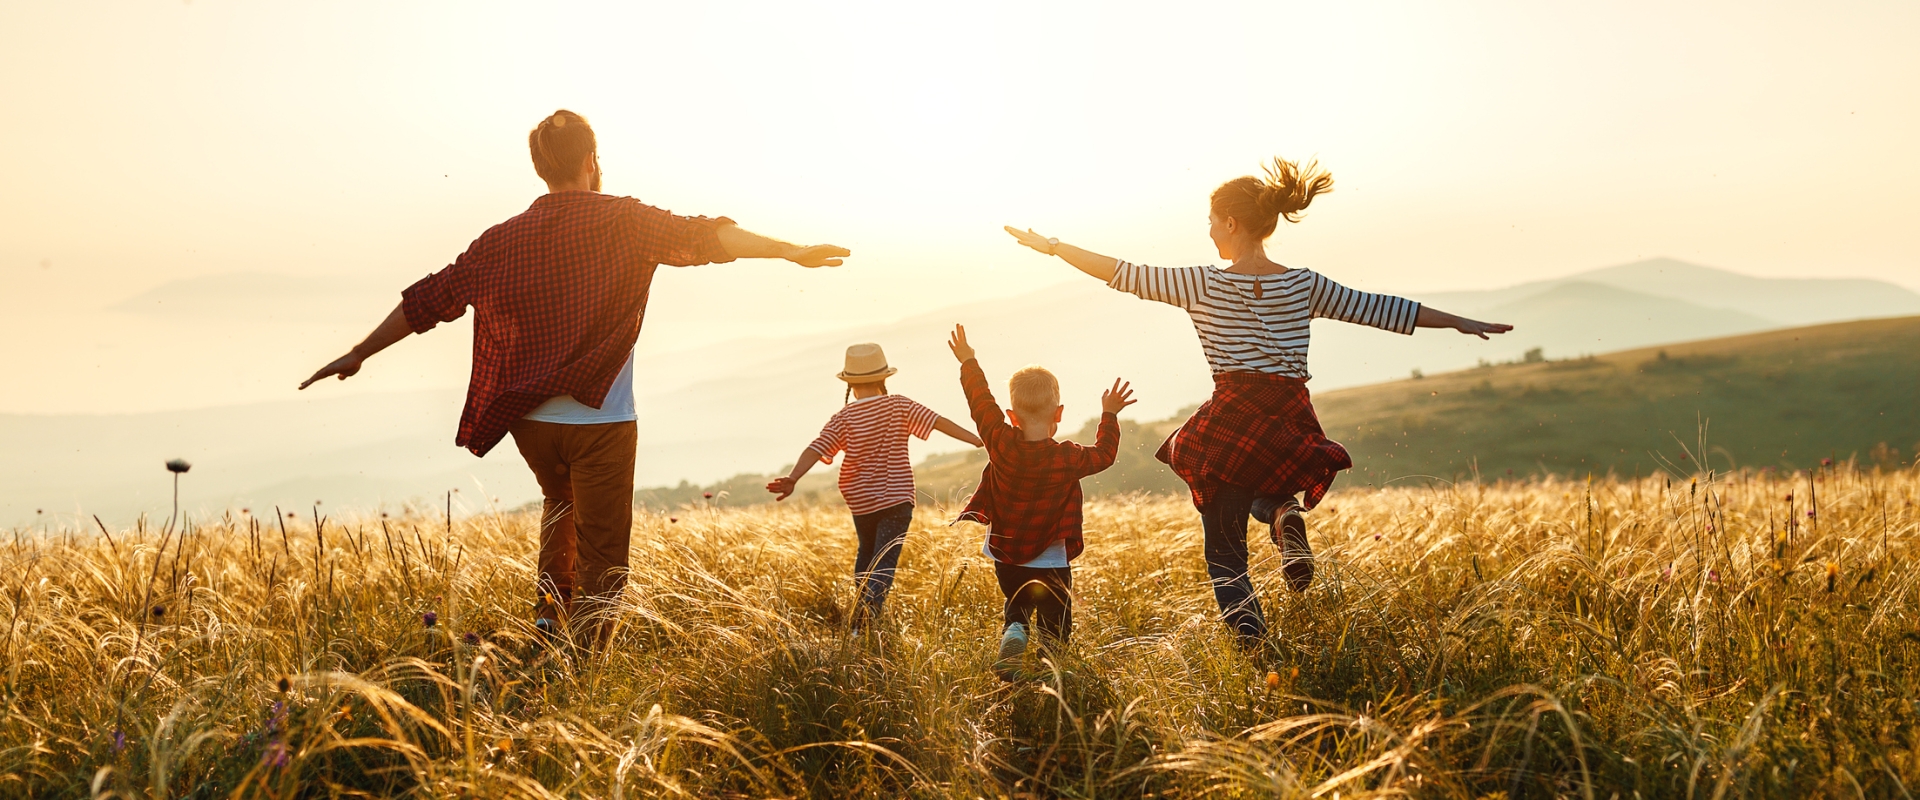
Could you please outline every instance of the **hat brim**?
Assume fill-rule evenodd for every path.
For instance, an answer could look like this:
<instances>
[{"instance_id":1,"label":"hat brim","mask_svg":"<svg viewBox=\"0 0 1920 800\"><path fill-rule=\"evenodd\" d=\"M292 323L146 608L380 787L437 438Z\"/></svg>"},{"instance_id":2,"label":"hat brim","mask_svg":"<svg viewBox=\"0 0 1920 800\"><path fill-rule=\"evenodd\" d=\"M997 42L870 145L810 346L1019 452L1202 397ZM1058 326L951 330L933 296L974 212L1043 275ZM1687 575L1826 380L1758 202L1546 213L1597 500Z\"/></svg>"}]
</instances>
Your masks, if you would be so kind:
<instances>
[{"instance_id":1,"label":"hat brim","mask_svg":"<svg viewBox=\"0 0 1920 800\"><path fill-rule=\"evenodd\" d=\"M859 384L879 382L897 373L898 369L889 367L878 373L858 375L850 375L843 370L835 376L848 384Z\"/></svg>"}]
</instances>

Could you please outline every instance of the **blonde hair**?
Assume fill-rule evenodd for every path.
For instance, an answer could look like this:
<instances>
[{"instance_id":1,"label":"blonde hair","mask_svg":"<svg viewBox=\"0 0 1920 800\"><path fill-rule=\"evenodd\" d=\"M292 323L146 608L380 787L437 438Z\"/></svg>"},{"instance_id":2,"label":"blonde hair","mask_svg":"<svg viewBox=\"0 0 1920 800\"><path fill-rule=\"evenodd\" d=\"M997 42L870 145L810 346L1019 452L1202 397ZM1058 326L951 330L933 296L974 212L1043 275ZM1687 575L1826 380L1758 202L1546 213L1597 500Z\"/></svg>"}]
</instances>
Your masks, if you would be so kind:
<instances>
[{"instance_id":1,"label":"blonde hair","mask_svg":"<svg viewBox=\"0 0 1920 800\"><path fill-rule=\"evenodd\" d=\"M1230 217L1262 239L1272 234L1281 218L1294 223L1317 195L1333 191L1333 178L1314 161L1302 167L1295 162L1275 157L1271 164L1262 166L1267 177L1243 176L1223 183L1211 196L1211 211L1222 220Z\"/></svg>"},{"instance_id":2,"label":"blonde hair","mask_svg":"<svg viewBox=\"0 0 1920 800\"><path fill-rule=\"evenodd\" d=\"M1013 409L1023 415L1036 417L1049 414L1060 405L1059 385L1056 377L1047 369L1037 366L1028 366L1014 373L1009 380L1010 403Z\"/></svg>"}]
</instances>

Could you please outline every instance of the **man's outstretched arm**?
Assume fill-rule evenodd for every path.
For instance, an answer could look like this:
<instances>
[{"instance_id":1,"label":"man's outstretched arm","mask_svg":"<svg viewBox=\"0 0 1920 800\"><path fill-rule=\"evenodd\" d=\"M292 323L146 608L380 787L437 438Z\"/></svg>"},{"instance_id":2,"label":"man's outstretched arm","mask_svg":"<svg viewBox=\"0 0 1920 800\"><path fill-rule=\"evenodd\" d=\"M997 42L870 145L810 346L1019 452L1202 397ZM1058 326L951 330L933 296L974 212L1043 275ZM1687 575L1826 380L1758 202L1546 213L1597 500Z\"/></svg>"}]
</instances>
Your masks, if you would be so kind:
<instances>
[{"instance_id":1,"label":"man's outstretched arm","mask_svg":"<svg viewBox=\"0 0 1920 800\"><path fill-rule=\"evenodd\" d=\"M723 224L715 232L723 248L734 258L778 258L788 260L804 267L840 266L843 258L851 254L847 248L831 245L800 246L754 233L733 224Z\"/></svg>"},{"instance_id":2,"label":"man's outstretched arm","mask_svg":"<svg viewBox=\"0 0 1920 800\"><path fill-rule=\"evenodd\" d=\"M392 311L362 342L356 345L345 355L326 365L301 384L299 388L303 390L309 385L326 377L333 376L343 380L357 373L364 360L405 338L413 332L404 312L402 304L395 307Z\"/></svg>"}]
</instances>

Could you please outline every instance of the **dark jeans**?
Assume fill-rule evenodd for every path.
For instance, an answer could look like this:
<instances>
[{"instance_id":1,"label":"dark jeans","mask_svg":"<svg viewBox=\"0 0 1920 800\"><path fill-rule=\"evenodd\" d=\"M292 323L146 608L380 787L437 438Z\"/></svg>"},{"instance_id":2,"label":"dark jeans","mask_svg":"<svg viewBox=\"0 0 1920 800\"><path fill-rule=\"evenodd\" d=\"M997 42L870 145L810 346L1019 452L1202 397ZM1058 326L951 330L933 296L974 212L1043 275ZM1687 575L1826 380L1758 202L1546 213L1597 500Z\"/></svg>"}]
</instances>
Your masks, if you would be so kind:
<instances>
[{"instance_id":1,"label":"dark jeans","mask_svg":"<svg viewBox=\"0 0 1920 800\"><path fill-rule=\"evenodd\" d=\"M1284 495L1259 495L1242 487L1222 484L1214 493L1212 506L1201 509L1204 537L1204 551L1209 576L1223 620L1245 645L1258 644L1266 635L1266 626L1260 604L1254 592L1249 575L1249 552L1247 536L1247 520L1250 515L1261 522L1271 524L1278 512L1294 501L1292 497Z\"/></svg>"},{"instance_id":2,"label":"dark jeans","mask_svg":"<svg viewBox=\"0 0 1920 800\"><path fill-rule=\"evenodd\" d=\"M994 561L994 569L999 588L1007 599L1004 609L1004 624L1032 622L1041 635L1063 642L1070 636L1072 620L1071 567L1039 568L1013 565Z\"/></svg>"},{"instance_id":3,"label":"dark jeans","mask_svg":"<svg viewBox=\"0 0 1920 800\"><path fill-rule=\"evenodd\" d=\"M903 503L871 513L852 515L859 546L854 567L855 576L860 595L860 608L856 615L871 617L878 614L893 584L898 562L912 518L914 507L912 503Z\"/></svg>"}]
</instances>

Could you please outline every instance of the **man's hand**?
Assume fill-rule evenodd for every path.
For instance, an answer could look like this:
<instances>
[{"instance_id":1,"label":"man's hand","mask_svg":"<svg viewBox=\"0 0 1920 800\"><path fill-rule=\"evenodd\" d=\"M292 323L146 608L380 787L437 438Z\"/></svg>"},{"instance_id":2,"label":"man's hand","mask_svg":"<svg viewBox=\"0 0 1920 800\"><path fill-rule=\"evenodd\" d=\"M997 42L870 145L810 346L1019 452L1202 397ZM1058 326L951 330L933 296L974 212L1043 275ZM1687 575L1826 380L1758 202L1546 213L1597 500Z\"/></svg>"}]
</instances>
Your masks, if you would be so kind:
<instances>
[{"instance_id":1,"label":"man's hand","mask_svg":"<svg viewBox=\"0 0 1920 800\"><path fill-rule=\"evenodd\" d=\"M767 483L766 488L769 492L777 495L776 502L781 501L792 495L798 482L790 476L783 476Z\"/></svg>"},{"instance_id":2,"label":"man's hand","mask_svg":"<svg viewBox=\"0 0 1920 800\"><path fill-rule=\"evenodd\" d=\"M1121 379L1116 378L1113 387L1102 394L1102 408L1105 413L1117 414L1125 408L1137 402L1132 396L1132 391L1129 383L1123 383Z\"/></svg>"},{"instance_id":3,"label":"man's hand","mask_svg":"<svg viewBox=\"0 0 1920 800\"><path fill-rule=\"evenodd\" d=\"M362 357L353 352L349 353L326 365L301 384L298 389L303 390L313 383L330 376L334 376L342 380L354 375L359 371L364 361Z\"/></svg>"},{"instance_id":4,"label":"man's hand","mask_svg":"<svg viewBox=\"0 0 1920 800\"><path fill-rule=\"evenodd\" d=\"M950 337L949 346L958 361L963 364L967 361L975 358L975 351L968 343L963 325L957 325Z\"/></svg>"},{"instance_id":5,"label":"man's hand","mask_svg":"<svg viewBox=\"0 0 1920 800\"><path fill-rule=\"evenodd\" d=\"M850 251L842 247L831 245L814 245L812 246L793 246L782 257L803 267L812 268L841 266L843 258L850 255Z\"/></svg>"}]
</instances>

